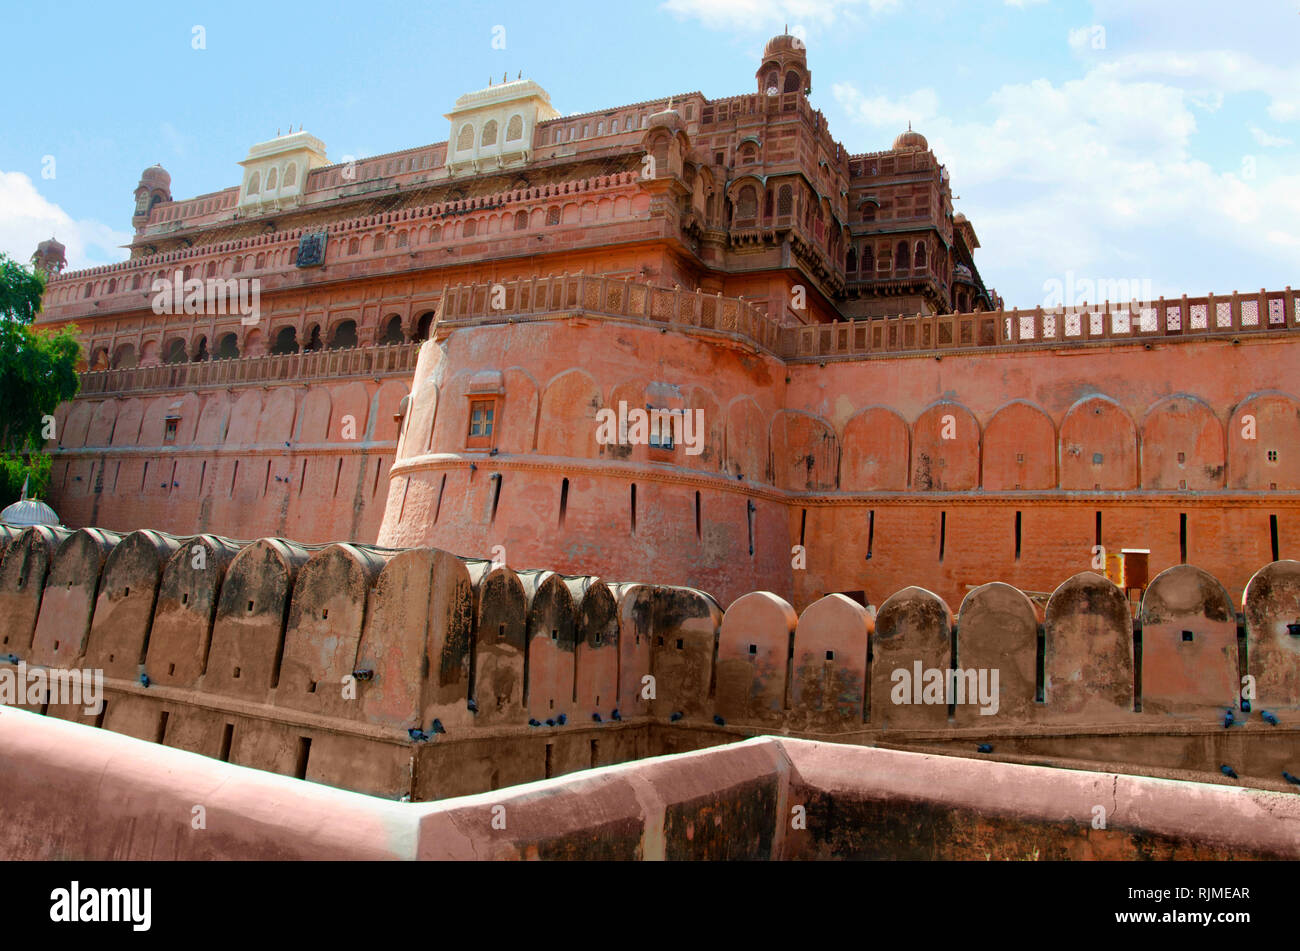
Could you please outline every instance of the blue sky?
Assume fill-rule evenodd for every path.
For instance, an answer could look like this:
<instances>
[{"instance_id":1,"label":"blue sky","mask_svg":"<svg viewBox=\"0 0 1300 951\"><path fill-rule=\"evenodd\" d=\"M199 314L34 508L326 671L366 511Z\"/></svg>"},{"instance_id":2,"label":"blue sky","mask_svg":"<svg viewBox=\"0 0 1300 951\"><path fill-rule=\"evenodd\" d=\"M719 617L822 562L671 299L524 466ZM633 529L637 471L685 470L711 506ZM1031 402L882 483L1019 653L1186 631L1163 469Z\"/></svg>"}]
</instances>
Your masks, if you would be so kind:
<instances>
[{"instance_id":1,"label":"blue sky","mask_svg":"<svg viewBox=\"0 0 1300 951\"><path fill-rule=\"evenodd\" d=\"M145 165L162 162L178 199L234 185L248 147L298 123L325 141L331 158L372 155L447 138L446 113L458 95L520 71L546 88L565 115L693 90L715 97L751 92L763 43L788 23L808 41L814 105L826 114L833 134L853 152L886 148L910 120L952 172L957 204L977 226L981 272L1015 306L1042 304L1049 283L1128 280L1167 296L1299 285L1300 229L1300 0L1242 0L1234 7L1197 0L639 0L631 2L320 3L309 4L184 3L8 5L0 38L0 77L9 93L0 143L0 250L24 261L51 231L67 244L72 267L124 259L136 181ZM495 26L505 27L505 50L491 45ZM206 49L194 49L195 27L202 27Z\"/></svg>"}]
</instances>

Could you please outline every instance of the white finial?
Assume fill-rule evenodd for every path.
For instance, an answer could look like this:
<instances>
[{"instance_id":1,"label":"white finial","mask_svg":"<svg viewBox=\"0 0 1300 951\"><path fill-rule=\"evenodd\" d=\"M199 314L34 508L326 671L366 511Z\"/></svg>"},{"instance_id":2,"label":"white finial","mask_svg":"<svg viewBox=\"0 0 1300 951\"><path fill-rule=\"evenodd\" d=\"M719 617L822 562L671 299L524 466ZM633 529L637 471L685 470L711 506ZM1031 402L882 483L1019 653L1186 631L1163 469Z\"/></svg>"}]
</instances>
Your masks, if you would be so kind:
<instances>
[{"instance_id":1,"label":"white finial","mask_svg":"<svg viewBox=\"0 0 1300 951\"><path fill-rule=\"evenodd\" d=\"M19 501L23 501L27 500L28 483L30 476L25 477L21 492Z\"/></svg>"}]
</instances>

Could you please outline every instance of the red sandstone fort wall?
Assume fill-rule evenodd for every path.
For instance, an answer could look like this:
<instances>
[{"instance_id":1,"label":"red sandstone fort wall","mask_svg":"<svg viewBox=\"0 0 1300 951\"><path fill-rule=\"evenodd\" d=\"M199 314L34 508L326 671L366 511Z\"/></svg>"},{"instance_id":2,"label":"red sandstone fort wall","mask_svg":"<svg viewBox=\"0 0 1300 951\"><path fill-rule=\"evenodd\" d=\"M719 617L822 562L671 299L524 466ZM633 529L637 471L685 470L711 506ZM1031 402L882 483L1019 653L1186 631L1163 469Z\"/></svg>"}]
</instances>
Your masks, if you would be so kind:
<instances>
[{"instance_id":1,"label":"red sandstone fort wall","mask_svg":"<svg viewBox=\"0 0 1300 951\"><path fill-rule=\"evenodd\" d=\"M1013 352L906 355L826 363L783 363L760 351L721 341L582 319L455 330L440 347L428 346L417 377L380 542L393 545L430 544L481 556L500 544L511 559L555 564L560 570L643 577L710 590L727 602L756 587L782 592L802 606L831 591L865 591L871 602L919 577L952 601L983 582L1005 579L1027 590L1046 592L1096 561L1094 547L1151 549L1151 571L1194 560L1240 593L1253 565L1296 550L1300 460L1289 447L1300 444L1300 403L1290 391L1298 341L1283 337L1119 344ZM705 432L700 455L596 444L597 411L620 405L701 408ZM467 414L476 379L499 396L497 456L466 450Z\"/></svg>"},{"instance_id":2,"label":"red sandstone fort wall","mask_svg":"<svg viewBox=\"0 0 1300 951\"><path fill-rule=\"evenodd\" d=\"M312 295L286 292L297 311L277 319L298 335L361 315L356 349L88 373L85 394L60 411L52 498L69 523L191 531L437 546L464 556L487 557L500 545L509 561L701 588L729 602L749 590L771 589L801 608L829 591L863 592L871 603L919 578L951 602L985 581L1005 579L1029 591L1048 592L1072 573L1098 565L1093 547L1151 549L1151 571L1194 560L1239 594L1250 566L1295 552L1300 484L1300 410L1289 373L1296 360L1294 297L1288 292L1142 305L1118 315L979 314L786 328L752 304L696 291L658 289L626 279L569 276L400 294L399 280L376 282L381 298L361 306L344 293L317 315ZM596 413L622 405L701 411L702 452L598 444ZM370 347L382 325L415 337L440 292L444 313L416 369L410 345ZM499 402L491 447L467 445L470 400L485 395ZM499 286L505 306L489 303Z\"/></svg>"},{"instance_id":3,"label":"red sandstone fort wall","mask_svg":"<svg viewBox=\"0 0 1300 951\"><path fill-rule=\"evenodd\" d=\"M433 549L379 550L339 544L313 549L275 538L240 544L216 537L34 528L3 538L0 560L0 651L8 664L104 671L106 705L99 710L23 696L20 706L244 765L384 796L431 799L482 791L594 766L772 731L941 750L989 739L1012 761L1121 762L1170 775L1210 772L1226 761L1255 786L1280 789L1293 747L1275 739L1296 729L1300 562L1276 561L1255 574L1244 594L1242 637L1234 620L1238 601L1213 576L1192 565L1173 566L1153 579L1140 604L1138 638L1123 593L1105 578L1083 571L1057 588L1041 611L1015 587L995 582L968 593L956 611L938 595L917 586L891 593L874 612L837 593L798 611L771 592L750 592L723 609L707 594L686 588L614 583L464 560ZM980 699L922 698L920 681L899 695L898 673L929 669L998 671ZM1249 674L1255 708L1280 713L1281 727L1244 714L1231 731L1222 727L1223 710L1237 707Z\"/></svg>"},{"instance_id":4,"label":"red sandstone fort wall","mask_svg":"<svg viewBox=\"0 0 1300 951\"><path fill-rule=\"evenodd\" d=\"M52 495L65 522L128 531L146 523L177 534L221 529L236 537L276 534L315 541L373 538L378 530L397 433L396 413L408 387L401 379L347 381L248 386L101 399L79 399L57 412L60 453L52 471ZM169 435L169 418L175 420L175 431Z\"/></svg>"}]
</instances>

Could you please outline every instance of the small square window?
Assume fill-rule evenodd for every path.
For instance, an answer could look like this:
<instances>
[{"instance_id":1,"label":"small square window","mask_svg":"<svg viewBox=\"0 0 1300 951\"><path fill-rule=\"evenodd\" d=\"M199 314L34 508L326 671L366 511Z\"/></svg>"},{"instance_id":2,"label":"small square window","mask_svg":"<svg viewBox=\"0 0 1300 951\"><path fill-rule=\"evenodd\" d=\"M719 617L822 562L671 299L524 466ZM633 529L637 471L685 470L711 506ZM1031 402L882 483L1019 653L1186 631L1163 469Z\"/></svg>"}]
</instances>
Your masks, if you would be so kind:
<instances>
[{"instance_id":1,"label":"small square window","mask_svg":"<svg viewBox=\"0 0 1300 951\"><path fill-rule=\"evenodd\" d=\"M647 404L646 409L650 428L648 444L650 448L668 452L675 449L673 426L676 415L674 411L653 407Z\"/></svg>"},{"instance_id":2,"label":"small square window","mask_svg":"<svg viewBox=\"0 0 1300 951\"><path fill-rule=\"evenodd\" d=\"M827 650L825 653L825 659L828 661L834 661L834 650Z\"/></svg>"},{"instance_id":3,"label":"small square window","mask_svg":"<svg viewBox=\"0 0 1300 951\"><path fill-rule=\"evenodd\" d=\"M471 405L470 430L469 436L491 436L494 418L494 405L489 401L474 401Z\"/></svg>"},{"instance_id":4,"label":"small square window","mask_svg":"<svg viewBox=\"0 0 1300 951\"><path fill-rule=\"evenodd\" d=\"M473 399L470 403L467 448L490 448L495 427L495 420L496 400Z\"/></svg>"},{"instance_id":5,"label":"small square window","mask_svg":"<svg viewBox=\"0 0 1300 951\"><path fill-rule=\"evenodd\" d=\"M1183 642L1192 642L1194 638L1193 632L1189 630L1183 630L1181 633Z\"/></svg>"},{"instance_id":6,"label":"small square window","mask_svg":"<svg viewBox=\"0 0 1300 951\"><path fill-rule=\"evenodd\" d=\"M1270 463L1274 463L1278 462L1279 456L1278 450L1273 449L1267 450L1267 459Z\"/></svg>"},{"instance_id":7,"label":"small square window","mask_svg":"<svg viewBox=\"0 0 1300 951\"><path fill-rule=\"evenodd\" d=\"M1185 465L1185 453L1180 451L1177 455L1177 460L1179 465Z\"/></svg>"},{"instance_id":8,"label":"small square window","mask_svg":"<svg viewBox=\"0 0 1300 951\"><path fill-rule=\"evenodd\" d=\"M177 435L179 419L175 418L169 418L165 420L165 432L164 437L166 441L174 441Z\"/></svg>"},{"instance_id":9,"label":"small square window","mask_svg":"<svg viewBox=\"0 0 1300 951\"><path fill-rule=\"evenodd\" d=\"M748 653L751 655L756 655L757 651L757 644L750 644L749 646Z\"/></svg>"}]
</instances>

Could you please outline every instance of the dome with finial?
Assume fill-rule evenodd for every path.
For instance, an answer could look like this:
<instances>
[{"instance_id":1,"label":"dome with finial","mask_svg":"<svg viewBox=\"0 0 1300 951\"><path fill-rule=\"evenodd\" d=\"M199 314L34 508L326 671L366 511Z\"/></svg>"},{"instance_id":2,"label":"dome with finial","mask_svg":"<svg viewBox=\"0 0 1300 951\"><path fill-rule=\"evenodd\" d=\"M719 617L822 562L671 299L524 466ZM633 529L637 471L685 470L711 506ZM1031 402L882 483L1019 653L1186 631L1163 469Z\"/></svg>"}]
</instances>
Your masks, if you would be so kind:
<instances>
[{"instance_id":1,"label":"dome with finial","mask_svg":"<svg viewBox=\"0 0 1300 951\"><path fill-rule=\"evenodd\" d=\"M0 523L14 528L25 528L41 525L57 526L61 524L57 515L51 507L40 500L27 498L28 483L25 479L19 500L4 508L0 513Z\"/></svg>"},{"instance_id":2,"label":"dome with finial","mask_svg":"<svg viewBox=\"0 0 1300 951\"><path fill-rule=\"evenodd\" d=\"M66 247L52 236L50 239L40 242L35 252L31 258L32 265L38 270L48 275L61 273L66 265Z\"/></svg>"},{"instance_id":3,"label":"dome with finial","mask_svg":"<svg viewBox=\"0 0 1300 951\"><path fill-rule=\"evenodd\" d=\"M169 191L171 182L170 174L159 163L145 169L141 176L141 184L151 188L159 188Z\"/></svg>"},{"instance_id":4,"label":"dome with finial","mask_svg":"<svg viewBox=\"0 0 1300 951\"><path fill-rule=\"evenodd\" d=\"M667 128L674 132L685 131L686 125L680 113L673 106L671 100L665 108L648 116L647 121L647 129L652 129L660 127Z\"/></svg>"},{"instance_id":5,"label":"dome with finial","mask_svg":"<svg viewBox=\"0 0 1300 951\"><path fill-rule=\"evenodd\" d=\"M929 151L928 140L921 134L913 130L909 121L908 130L899 135L895 140L893 146L893 151Z\"/></svg>"},{"instance_id":6,"label":"dome with finial","mask_svg":"<svg viewBox=\"0 0 1300 951\"><path fill-rule=\"evenodd\" d=\"M789 33L787 25L785 32L770 39L766 45L764 52L764 58L770 57L782 52L796 51L802 54L806 52L804 43L800 38Z\"/></svg>"}]
</instances>

